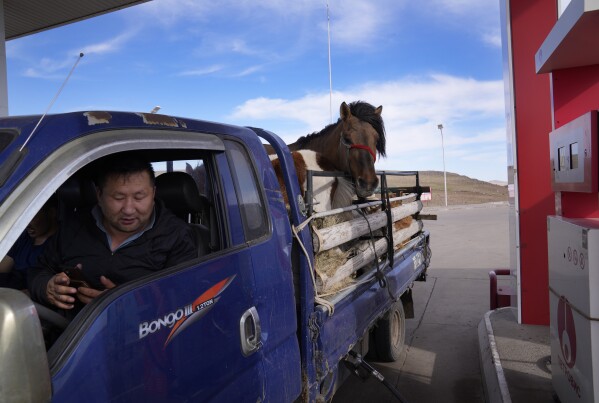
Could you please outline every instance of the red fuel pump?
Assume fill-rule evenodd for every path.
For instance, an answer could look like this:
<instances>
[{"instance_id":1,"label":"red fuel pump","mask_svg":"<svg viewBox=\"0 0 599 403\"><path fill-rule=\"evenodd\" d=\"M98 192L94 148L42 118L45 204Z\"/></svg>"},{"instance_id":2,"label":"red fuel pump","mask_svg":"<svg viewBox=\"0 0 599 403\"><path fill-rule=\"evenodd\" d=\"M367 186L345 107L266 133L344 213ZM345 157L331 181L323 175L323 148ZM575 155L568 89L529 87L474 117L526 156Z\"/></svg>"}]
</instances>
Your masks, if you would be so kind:
<instances>
[{"instance_id":1,"label":"red fuel pump","mask_svg":"<svg viewBox=\"0 0 599 403\"><path fill-rule=\"evenodd\" d=\"M551 183L555 196L555 215L547 218L550 327L553 387L562 401L599 402L599 154L599 129L598 125L599 91L599 3L587 0L572 0L563 12L541 46L535 57L537 73L551 73L554 130L549 134Z\"/></svg>"}]
</instances>

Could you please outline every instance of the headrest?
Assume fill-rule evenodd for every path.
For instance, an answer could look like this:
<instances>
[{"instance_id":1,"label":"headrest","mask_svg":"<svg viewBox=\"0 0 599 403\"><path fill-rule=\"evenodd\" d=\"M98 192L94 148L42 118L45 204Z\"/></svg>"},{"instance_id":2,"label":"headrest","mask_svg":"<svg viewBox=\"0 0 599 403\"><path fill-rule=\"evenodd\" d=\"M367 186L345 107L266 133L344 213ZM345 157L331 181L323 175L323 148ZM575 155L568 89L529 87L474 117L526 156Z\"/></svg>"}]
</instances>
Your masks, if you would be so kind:
<instances>
[{"instance_id":1,"label":"headrest","mask_svg":"<svg viewBox=\"0 0 599 403\"><path fill-rule=\"evenodd\" d=\"M177 215L191 213L197 213L201 211L204 203L199 194L197 186L194 180L189 174L182 172L168 172L160 175L155 179L156 189L156 197L162 200L169 209Z\"/></svg>"},{"instance_id":2,"label":"headrest","mask_svg":"<svg viewBox=\"0 0 599 403\"><path fill-rule=\"evenodd\" d=\"M61 185L57 192L59 202L70 208L91 207L97 203L97 198L95 186L91 180L87 179L81 179L72 177L65 182L65 183Z\"/></svg>"}]
</instances>

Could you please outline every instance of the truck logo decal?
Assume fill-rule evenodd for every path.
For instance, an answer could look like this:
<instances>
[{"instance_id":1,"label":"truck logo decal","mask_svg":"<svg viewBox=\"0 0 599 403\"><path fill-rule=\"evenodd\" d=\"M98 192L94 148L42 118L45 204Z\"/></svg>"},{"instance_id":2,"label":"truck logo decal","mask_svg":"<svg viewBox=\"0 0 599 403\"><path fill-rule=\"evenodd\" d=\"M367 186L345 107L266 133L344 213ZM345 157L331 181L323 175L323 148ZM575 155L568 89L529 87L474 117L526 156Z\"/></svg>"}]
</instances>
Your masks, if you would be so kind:
<instances>
[{"instance_id":1,"label":"truck logo decal","mask_svg":"<svg viewBox=\"0 0 599 403\"><path fill-rule=\"evenodd\" d=\"M232 276L224 279L214 285L203 293L191 303L152 321L148 321L140 323L139 328L139 340L150 334L154 333L165 327L171 328L171 331L166 340L164 346L165 347L179 334L190 325L200 319L213 308L220 298L221 294L230 284L237 275Z\"/></svg>"}]
</instances>

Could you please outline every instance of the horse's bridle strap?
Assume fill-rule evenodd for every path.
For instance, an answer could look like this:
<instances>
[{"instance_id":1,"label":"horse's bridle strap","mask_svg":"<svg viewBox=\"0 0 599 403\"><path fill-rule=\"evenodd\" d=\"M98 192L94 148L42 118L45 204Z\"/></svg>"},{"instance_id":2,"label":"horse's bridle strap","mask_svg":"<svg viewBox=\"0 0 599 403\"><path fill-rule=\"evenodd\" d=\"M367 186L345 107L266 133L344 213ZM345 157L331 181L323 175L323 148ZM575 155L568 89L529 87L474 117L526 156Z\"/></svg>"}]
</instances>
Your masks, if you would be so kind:
<instances>
[{"instance_id":1,"label":"horse's bridle strap","mask_svg":"<svg viewBox=\"0 0 599 403\"><path fill-rule=\"evenodd\" d=\"M354 148L358 149L362 149L368 151L372 157L374 162L376 162L376 155L374 151L369 147L365 145L357 144L353 144L349 145L349 147L350 149Z\"/></svg>"},{"instance_id":2,"label":"horse's bridle strap","mask_svg":"<svg viewBox=\"0 0 599 403\"><path fill-rule=\"evenodd\" d=\"M344 137L342 135L340 138L340 143L347 149L348 165L349 163L349 151L352 149L362 149L368 151L371 156L372 156L373 160L373 162L376 162L376 155L374 151L369 147L367 145L357 144L351 144L345 141Z\"/></svg>"}]
</instances>

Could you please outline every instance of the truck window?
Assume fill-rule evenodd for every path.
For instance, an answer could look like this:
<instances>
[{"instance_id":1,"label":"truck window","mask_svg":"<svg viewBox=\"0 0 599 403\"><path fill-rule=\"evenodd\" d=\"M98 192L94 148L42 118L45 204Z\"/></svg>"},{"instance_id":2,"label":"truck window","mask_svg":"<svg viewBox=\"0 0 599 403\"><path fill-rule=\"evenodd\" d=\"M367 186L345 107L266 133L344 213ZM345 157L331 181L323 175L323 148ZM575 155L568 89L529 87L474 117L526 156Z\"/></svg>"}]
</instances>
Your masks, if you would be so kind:
<instances>
[{"instance_id":1,"label":"truck window","mask_svg":"<svg viewBox=\"0 0 599 403\"><path fill-rule=\"evenodd\" d=\"M154 162L152 163L156 176L158 176L168 171L183 172L191 176L196 184L198 192L202 195L207 195L206 178L206 168L204 159L188 159L186 160L180 160L164 162Z\"/></svg>"},{"instance_id":2,"label":"truck window","mask_svg":"<svg viewBox=\"0 0 599 403\"><path fill-rule=\"evenodd\" d=\"M189 159L164 162L156 162L152 164L156 174L156 183L157 195L173 213L190 225L196 239L199 258L220 248L218 240L219 229L215 214L215 210L206 169L206 161L202 159Z\"/></svg>"},{"instance_id":3,"label":"truck window","mask_svg":"<svg viewBox=\"0 0 599 403\"><path fill-rule=\"evenodd\" d=\"M250 241L258 238L268 233L268 221L264 210L264 206L257 182L255 171L248 154L244 147L239 143L231 141L225 141L236 191L237 198L241 213L246 241Z\"/></svg>"},{"instance_id":4,"label":"truck window","mask_svg":"<svg viewBox=\"0 0 599 403\"><path fill-rule=\"evenodd\" d=\"M222 232L216 220L216 210L212 195L201 193L199 189L210 194L212 185L209 179L207 163L210 154L203 151L174 150L168 151L161 150L156 153L131 151L122 153L134 157L141 156L146 160L150 161L156 176L156 199L188 225L191 230L197 252L196 256L190 259L187 267L193 265L196 258L201 258L222 248L223 243L219 240ZM79 170L62 184L51 199L56 206L57 223L82 218L97 202L94 182L95 174L101 165L101 158ZM26 289L27 274L23 274L17 278L12 272L19 274L20 267L13 268L12 262L7 259L0 259L0 287L9 287L19 289ZM54 326L50 325L44 334L48 348L53 345L60 332L55 332ZM63 259L79 258L78 251L74 252L65 247L66 250L59 250ZM164 155L172 157L167 161L162 160ZM18 260L12 258L12 248L9 254L11 260ZM25 231L22 238L28 238ZM46 322L49 318L43 318Z\"/></svg>"}]
</instances>

